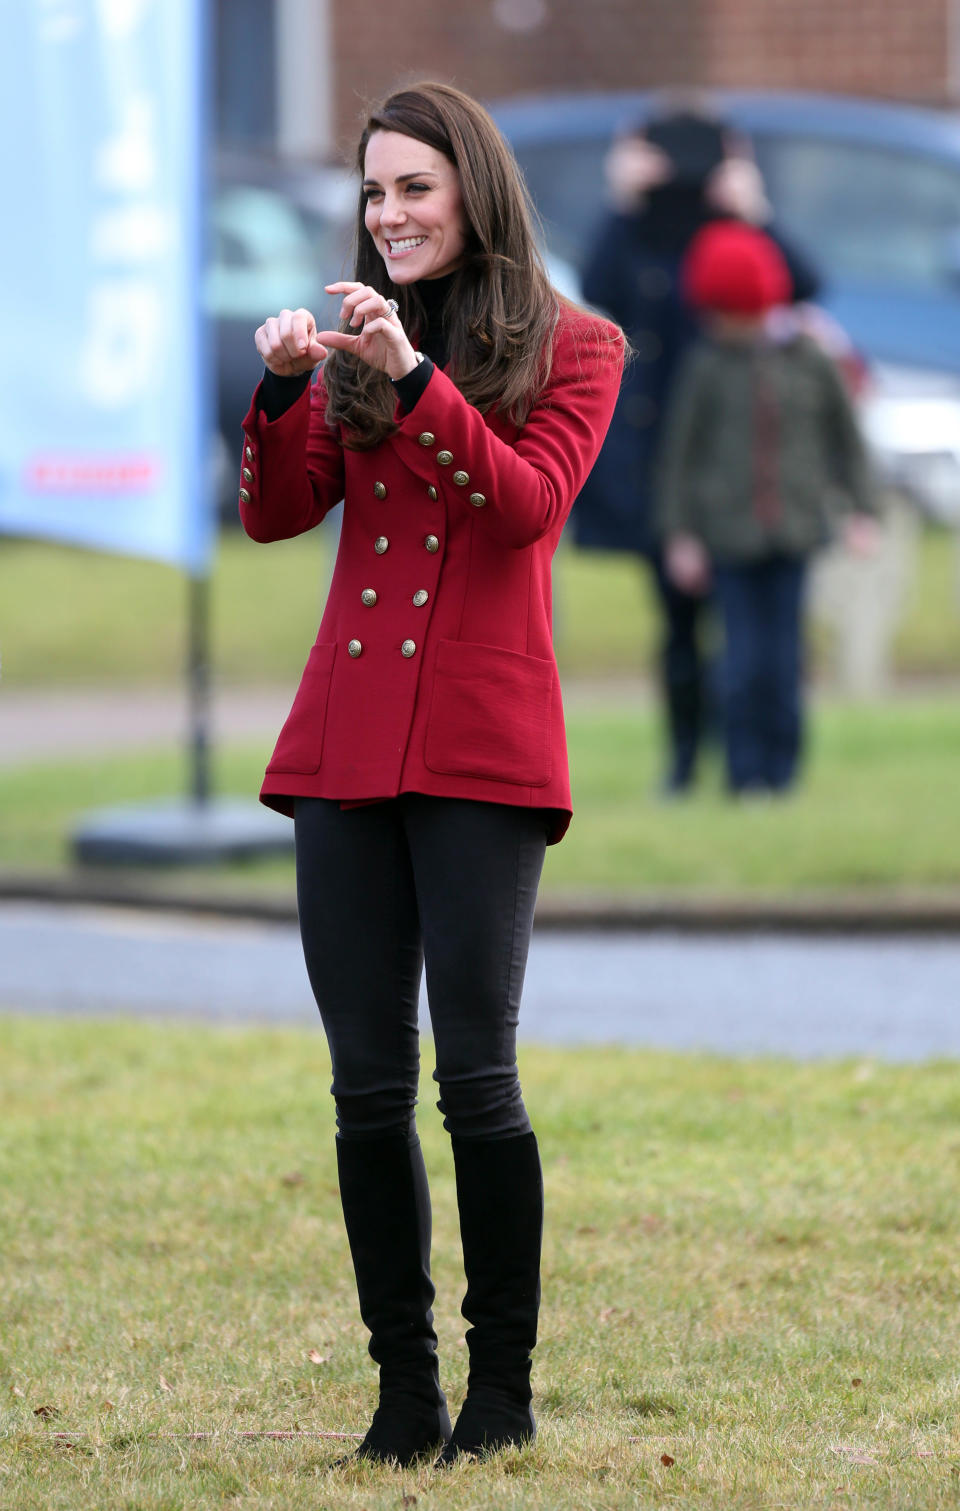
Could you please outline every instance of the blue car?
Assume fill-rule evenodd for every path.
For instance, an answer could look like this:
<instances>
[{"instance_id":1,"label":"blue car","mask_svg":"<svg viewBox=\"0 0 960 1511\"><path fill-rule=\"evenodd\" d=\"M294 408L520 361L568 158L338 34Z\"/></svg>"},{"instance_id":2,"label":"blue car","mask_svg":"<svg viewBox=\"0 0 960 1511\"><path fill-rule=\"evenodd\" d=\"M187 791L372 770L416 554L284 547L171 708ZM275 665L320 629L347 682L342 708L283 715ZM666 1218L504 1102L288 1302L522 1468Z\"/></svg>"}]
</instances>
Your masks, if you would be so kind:
<instances>
[{"instance_id":1,"label":"blue car","mask_svg":"<svg viewBox=\"0 0 960 1511\"><path fill-rule=\"evenodd\" d=\"M820 303L835 317L869 365L872 379L862 402L862 423L887 476L937 520L960 522L960 119L929 110L826 95L716 91L711 95L721 115L749 136L778 222L789 239L817 265L825 281ZM603 158L615 133L647 117L658 96L623 93L550 95L495 102L491 110L518 157L544 224L551 259L576 269L582 262L591 232L603 210Z\"/></svg>"}]
</instances>

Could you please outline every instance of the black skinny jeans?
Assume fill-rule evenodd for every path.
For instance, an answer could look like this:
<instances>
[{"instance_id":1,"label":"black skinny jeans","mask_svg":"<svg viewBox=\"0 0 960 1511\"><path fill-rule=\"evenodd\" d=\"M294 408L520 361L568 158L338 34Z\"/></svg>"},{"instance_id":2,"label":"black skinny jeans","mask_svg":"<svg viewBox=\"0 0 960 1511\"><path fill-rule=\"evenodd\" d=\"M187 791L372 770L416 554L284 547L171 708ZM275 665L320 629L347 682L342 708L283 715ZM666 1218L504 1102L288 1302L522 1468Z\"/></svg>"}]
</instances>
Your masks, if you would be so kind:
<instances>
[{"instance_id":1,"label":"black skinny jeans","mask_svg":"<svg viewBox=\"0 0 960 1511\"><path fill-rule=\"evenodd\" d=\"M419 1078L418 995L424 962L444 1126L459 1138L504 1138L530 1132L516 1068L516 1037L520 1000L549 818L542 810L408 793L391 800L343 811L334 800L297 798L295 806L296 864L301 936L308 973L330 1048L339 1138L364 1139L400 1132L412 1137Z\"/></svg>"}]
</instances>

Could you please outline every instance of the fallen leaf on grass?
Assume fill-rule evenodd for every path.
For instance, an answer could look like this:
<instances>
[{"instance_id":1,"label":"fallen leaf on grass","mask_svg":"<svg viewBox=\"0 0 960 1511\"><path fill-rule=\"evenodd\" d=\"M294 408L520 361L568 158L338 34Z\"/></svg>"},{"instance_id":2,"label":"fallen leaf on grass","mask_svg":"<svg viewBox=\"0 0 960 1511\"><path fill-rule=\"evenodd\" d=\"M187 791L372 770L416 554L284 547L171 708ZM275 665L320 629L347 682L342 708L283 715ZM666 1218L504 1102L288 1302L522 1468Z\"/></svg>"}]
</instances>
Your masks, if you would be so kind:
<instances>
[{"instance_id":1,"label":"fallen leaf on grass","mask_svg":"<svg viewBox=\"0 0 960 1511\"><path fill-rule=\"evenodd\" d=\"M859 1450L850 1445L830 1445L830 1451L845 1458L852 1463L870 1465L876 1465L878 1461L875 1457Z\"/></svg>"},{"instance_id":2,"label":"fallen leaf on grass","mask_svg":"<svg viewBox=\"0 0 960 1511\"><path fill-rule=\"evenodd\" d=\"M667 1467L673 1466L675 1463L675 1458L667 1453L663 1453L660 1457L661 1464Z\"/></svg>"},{"instance_id":3,"label":"fallen leaf on grass","mask_svg":"<svg viewBox=\"0 0 960 1511\"><path fill-rule=\"evenodd\" d=\"M34 1415L44 1420L48 1420L54 1418L58 1418L61 1414L58 1408L52 1405L40 1405L34 1409Z\"/></svg>"},{"instance_id":4,"label":"fallen leaf on grass","mask_svg":"<svg viewBox=\"0 0 960 1511\"><path fill-rule=\"evenodd\" d=\"M299 1186L305 1182L305 1176L300 1170L295 1170L284 1174L281 1178L281 1183L286 1186L291 1187Z\"/></svg>"},{"instance_id":5,"label":"fallen leaf on grass","mask_svg":"<svg viewBox=\"0 0 960 1511\"><path fill-rule=\"evenodd\" d=\"M607 1306L600 1311L598 1319L600 1323L607 1323L616 1310L613 1306Z\"/></svg>"},{"instance_id":6,"label":"fallen leaf on grass","mask_svg":"<svg viewBox=\"0 0 960 1511\"><path fill-rule=\"evenodd\" d=\"M160 1373L159 1382L160 1389L166 1392L172 1392L173 1388L163 1375Z\"/></svg>"},{"instance_id":7,"label":"fallen leaf on grass","mask_svg":"<svg viewBox=\"0 0 960 1511\"><path fill-rule=\"evenodd\" d=\"M860 1387L863 1383L862 1377L853 1377L850 1382L852 1387L855 1388Z\"/></svg>"},{"instance_id":8,"label":"fallen leaf on grass","mask_svg":"<svg viewBox=\"0 0 960 1511\"><path fill-rule=\"evenodd\" d=\"M402 1497L402 1505L407 1506L417 1505L417 1496L414 1494L408 1494L404 1493Z\"/></svg>"},{"instance_id":9,"label":"fallen leaf on grass","mask_svg":"<svg viewBox=\"0 0 960 1511\"><path fill-rule=\"evenodd\" d=\"M329 1361L329 1356L321 1355L319 1351L315 1348L310 1350L307 1356L309 1361L316 1365L321 1365Z\"/></svg>"},{"instance_id":10,"label":"fallen leaf on grass","mask_svg":"<svg viewBox=\"0 0 960 1511\"><path fill-rule=\"evenodd\" d=\"M110 1399L105 1399L101 1404L101 1409L105 1411L112 1411L114 1408L114 1404Z\"/></svg>"}]
</instances>

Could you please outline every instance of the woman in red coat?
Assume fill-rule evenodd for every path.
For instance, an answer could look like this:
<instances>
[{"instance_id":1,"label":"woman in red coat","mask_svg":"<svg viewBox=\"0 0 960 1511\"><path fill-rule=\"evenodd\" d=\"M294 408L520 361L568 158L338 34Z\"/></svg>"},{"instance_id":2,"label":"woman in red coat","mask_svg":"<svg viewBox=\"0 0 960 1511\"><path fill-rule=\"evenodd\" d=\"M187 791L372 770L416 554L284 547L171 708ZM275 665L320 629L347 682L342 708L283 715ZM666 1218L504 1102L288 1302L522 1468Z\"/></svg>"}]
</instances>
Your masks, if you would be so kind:
<instances>
[{"instance_id":1,"label":"woman in red coat","mask_svg":"<svg viewBox=\"0 0 960 1511\"><path fill-rule=\"evenodd\" d=\"M443 1463L533 1437L529 1359L536 1339L542 1212L540 1160L518 1081L515 1046L520 994L545 846L560 839L571 817L561 697L551 636L551 562L566 516L599 450L618 391L624 344L617 328L562 301L549 284L534 239L527 196L510 153L486 112L458 90L427 83L396 93L371 115L360 141L361 192L354 280L328 286L343 298L340 330L319 332L310 311L283 311L255 333L266 371L246 418L241 513L248 535L265 542L307 531L344 498L340 546L327 606L292 709L268 766L261 799L295 818L299 914L306 961L331 1051L341 1198L371 1355L380 1365L380 1402L358 1455L405 1464L439 1447ZM441 1109L452 1139L467 1286L469 1389L452 1435L439 1375L431 1309L429 1193L413 1115L419 1079L418 992L425 962Z\"/></svg>"}]
</instances>

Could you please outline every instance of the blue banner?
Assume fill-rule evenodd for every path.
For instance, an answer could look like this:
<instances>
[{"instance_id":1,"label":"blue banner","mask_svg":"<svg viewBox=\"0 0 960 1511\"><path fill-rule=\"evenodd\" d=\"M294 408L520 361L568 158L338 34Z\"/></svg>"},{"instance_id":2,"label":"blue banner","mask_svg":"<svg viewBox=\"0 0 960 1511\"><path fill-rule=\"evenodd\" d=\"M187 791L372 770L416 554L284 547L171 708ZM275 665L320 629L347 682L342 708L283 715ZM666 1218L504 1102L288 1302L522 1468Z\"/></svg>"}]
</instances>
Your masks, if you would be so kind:
<instances>
[{"instance_id":1,"label":"blue banner","mask_svg":"<svg viewBox=\"0 0 960 1511\"><path fill-rule=\"evenodd\" d=\"M210 559L214 526L206 459L209 426L208 357L200 313L205 0L21 0L3 6L0 138L4 143L3 208L0 238L0 321L6 353L0 371L0 530L168 561L201 575Z\"/></svg>"}]
</instances>

